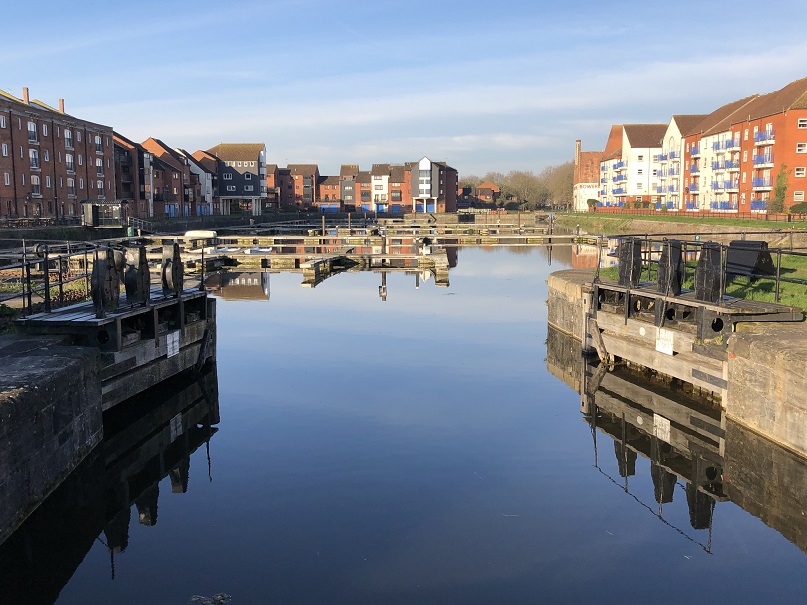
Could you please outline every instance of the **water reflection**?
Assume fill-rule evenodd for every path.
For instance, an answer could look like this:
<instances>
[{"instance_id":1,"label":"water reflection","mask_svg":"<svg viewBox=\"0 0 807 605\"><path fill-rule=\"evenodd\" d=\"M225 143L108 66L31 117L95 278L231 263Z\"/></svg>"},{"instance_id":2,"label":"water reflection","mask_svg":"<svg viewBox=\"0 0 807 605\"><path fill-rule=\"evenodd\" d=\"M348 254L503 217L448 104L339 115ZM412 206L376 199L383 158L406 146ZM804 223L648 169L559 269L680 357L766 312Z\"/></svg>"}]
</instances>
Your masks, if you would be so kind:
<instances>
[{"instance_id":1,"label":"water reflection","mask_svg":"<svg viewBox=\"0 0 807 605\"><path fill-rule=\"evenodd\" d=\"M168 381L106 412L104 418L104 439L58 489L0 547L0 593L3 603L52 604L97 540L105 545L109 553L109 572L114 580L116 559L129 547L132 504L137 512L137 522L144 526L153 527L158 523L159 482L169 476L172 493L188 492L190 477L190 456L203 444L207 449L207 469L197 475L197 480L213 480L209 445L219 420L217 371L214 367L198 377L181 377Z\"/></svg>"},{"instance_id":2,"label":"water reflection","mask_svg":"<svg viewBox=\"0 0 807 605\"><path fill-rule=\"evenodd\" d=\"M547 370L580 394L582 416L591 431L593 465L606 479L630 495L635 504L657 516L660 521L709 552L713 551L713 519L723 508L722 502L732 502L758 518L807 553L807 461L726 417L718 401L705 398L691 386L671 379L663 380L622 366L607 372L605 365L594 365L581 355L580 342L550 325L547 336ZM678 527L669 514L670 508L686 505L690 528ZM637 476L637 461L640 457L649 461L649 477ZM640 494L651 492L654 500L649 501ZM613 474L606 467L615 467ZM682 490L684 498L676 497Z\"/></svg>"}]
</instances>

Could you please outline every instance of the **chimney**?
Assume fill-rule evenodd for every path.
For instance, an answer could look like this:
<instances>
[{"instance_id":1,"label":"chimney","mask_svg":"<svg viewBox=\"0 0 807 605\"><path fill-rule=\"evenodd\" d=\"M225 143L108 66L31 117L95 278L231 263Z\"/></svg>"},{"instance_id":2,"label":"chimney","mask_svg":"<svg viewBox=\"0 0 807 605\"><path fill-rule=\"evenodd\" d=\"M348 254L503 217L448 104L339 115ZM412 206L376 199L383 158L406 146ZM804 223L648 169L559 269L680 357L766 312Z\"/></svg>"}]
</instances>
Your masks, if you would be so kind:
<instances>
[{"instance_id":1,"label":"chimney","mask_svg":"<svg viewBox=\"0 0 807 605\"><path fill-rule=\"evenodd\" d=\"M23 87L22 91L23 93L23 101L25 104L29 104L29 91L27 87Z\"/></svg>"},{"instance_id":2,"label":"chimney","mask_svg":"<svg viewBox=\"0 0 807 605\"><path fill-rule=\"evenodd\" d=\"M580 162L581 148L581 140L577 138L575 145L575 151L574 162L575 166L578 166Z\"/></svg>"},{"instance_id":3,"label":"chimney","mask_svg":"<svg viewBox=\"0 0 807 605\"><path fill-rule=\"evenodd\" d=\"M64 103L64 99L62 98L61 98L57 101L59 101L58 105L59 109L59 112L63 114L65 113Z\"/></svg>"}]
</instances>

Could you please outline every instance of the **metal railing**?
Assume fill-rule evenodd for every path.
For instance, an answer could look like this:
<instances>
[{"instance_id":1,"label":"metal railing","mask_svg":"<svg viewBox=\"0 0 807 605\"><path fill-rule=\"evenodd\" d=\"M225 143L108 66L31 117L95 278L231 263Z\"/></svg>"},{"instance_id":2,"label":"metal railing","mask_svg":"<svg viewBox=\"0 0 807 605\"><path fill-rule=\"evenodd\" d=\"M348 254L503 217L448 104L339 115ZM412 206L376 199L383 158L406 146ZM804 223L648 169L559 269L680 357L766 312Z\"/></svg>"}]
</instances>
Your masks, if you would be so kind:
<instances>
[{"instance_id":1,"label":"metal railing","mask_svg":"<svg viewBox=\"0 0 807 605\"><path fill-rule=\"evenodd\" d=\"M750 244L746 246L741 243L750 236L771 236L771 231L750 232L746 231L719 233L720 236L737 236L738 240L732 241L730 245L711 241L694 241L685 238L700 238L703 234L697 233L680 233L665 235L633 234L607 238L617 242L615 250L619 250L619 241L626 238L634 238L642 241L642 264L641 275L646 275L647 281L653 281L653 273L658 271L658 266L664 243L673 238L681 242L683 265L682 284L690 277L694 278L696 264L703 247L719 248L721 261L719 281L720 285L720 297L718 304L724 304L723 298L726 294L727 288L734 278L740 276L752 282L772 282L774 299L777 304L781 301L781 287L783 283L807 286L807 266L805 270L805 277L787 276L788 272L798 271L787 266L792 259L807 258L807 250L793 249L793 231L789 232L789 248L761 248L757 245ZM736 266L731 271L727 265L729 249L734 251L764 253L769 253L773 264L773 273L759 273L751 269L738 271ZM600 275L599 266L597 272L597 280ZM609 253L610 257L617 253Z\"/></svg>"}]
</instances>

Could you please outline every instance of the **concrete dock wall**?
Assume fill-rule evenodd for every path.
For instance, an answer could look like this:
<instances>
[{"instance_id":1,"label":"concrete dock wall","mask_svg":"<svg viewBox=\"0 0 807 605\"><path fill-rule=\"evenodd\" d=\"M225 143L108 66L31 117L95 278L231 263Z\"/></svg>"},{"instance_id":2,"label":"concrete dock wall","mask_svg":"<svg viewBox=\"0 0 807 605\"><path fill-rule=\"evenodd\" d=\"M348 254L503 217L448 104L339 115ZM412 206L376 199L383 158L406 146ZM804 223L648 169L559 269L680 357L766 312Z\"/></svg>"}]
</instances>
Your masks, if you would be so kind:
<instances>
[{"instance_id":1,"label":"concrete dock wall","mask_svg":"<svg viewBox=\"0 0 807 605\"><path fill-rule=\"evenodd\" d=\"M61 346L61 339L53 337L35 339L6 337L0 343L0 363L4 367L0 377L0 503L0 543L47 497L102 439L101 389L96 362L97 349Z\"/></svg>"},{"instance_id":2,"label":"concrete dock wall","mask_svg":"<svg viewBox=\"0 0 807 605\"><path fill-rule=\"evenodd\" d=\"M689 372L670 372L672 361L666 365L667 373L722 395L722 406L727 416L751 430L803 456L807 456L807 373L803 372L804 360L807 356L807 323L748 322L738 324L737 330L729 335L727 342L727 359L724 363L726 389L688 377L708 371L714 374L720 373L698 365L700 357L690 354L676 356L673 361L688 363ZM590 270L564 270L552 274L548 281L548 325L575 337L582 345L585 294L594 274ZM614 331L602 335L609 352L629 361L657 370L652 357L664 355L638 339L626 327L622 332ZM648 334L654 334L655 328L648 325Z\"/></svg>"}]
</instances>

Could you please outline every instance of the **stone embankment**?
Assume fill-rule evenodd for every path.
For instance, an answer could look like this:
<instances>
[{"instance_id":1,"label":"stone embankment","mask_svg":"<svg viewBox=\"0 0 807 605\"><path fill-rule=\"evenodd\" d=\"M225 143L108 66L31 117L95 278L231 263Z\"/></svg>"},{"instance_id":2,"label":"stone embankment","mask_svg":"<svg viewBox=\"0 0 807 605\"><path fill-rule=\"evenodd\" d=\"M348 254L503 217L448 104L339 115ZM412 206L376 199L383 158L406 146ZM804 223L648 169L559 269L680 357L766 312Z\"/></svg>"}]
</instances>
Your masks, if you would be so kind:
<instances>
[{"instance_id":1,"label":"stone embankment","mask_svg":"<svg viewBox=\"0 0 807 605\"><path fill-rule=\"evenodd\" d=\"M807 323L740 322L726 341L726 372L727 388L722 399L722 406L728 417L765 437L803 456L807 456L807 400L803 397L807 390L807 375L803 370L803 361L807 356ZM584 327L587 305L591 295L591 285L594 273L590 270L566 270L553 273L548 279L548 323L580 341L582 351L585 335Z\"/></svg>"}]
</instances>

